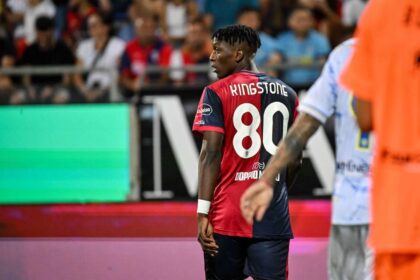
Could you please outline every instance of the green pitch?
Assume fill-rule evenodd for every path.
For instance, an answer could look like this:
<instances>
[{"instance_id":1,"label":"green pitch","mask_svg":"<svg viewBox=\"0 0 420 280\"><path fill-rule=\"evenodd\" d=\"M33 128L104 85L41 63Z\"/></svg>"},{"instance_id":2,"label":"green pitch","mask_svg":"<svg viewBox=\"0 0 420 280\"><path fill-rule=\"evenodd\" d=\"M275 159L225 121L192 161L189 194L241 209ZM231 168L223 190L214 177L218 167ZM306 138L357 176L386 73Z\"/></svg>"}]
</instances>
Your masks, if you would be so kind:
<instances>
[{"instance_id":1,"label":"green pitch","mask_svg":"<svg viewBox=\"0 0 420 280\"><path fill-rule=\"evenodd\" d=\"M128 106L124 104L103 105L33 106L16 106L0 107L0 204L86 202L124 201L129 189L129 113Z\"/></svg>"}]
</instances>

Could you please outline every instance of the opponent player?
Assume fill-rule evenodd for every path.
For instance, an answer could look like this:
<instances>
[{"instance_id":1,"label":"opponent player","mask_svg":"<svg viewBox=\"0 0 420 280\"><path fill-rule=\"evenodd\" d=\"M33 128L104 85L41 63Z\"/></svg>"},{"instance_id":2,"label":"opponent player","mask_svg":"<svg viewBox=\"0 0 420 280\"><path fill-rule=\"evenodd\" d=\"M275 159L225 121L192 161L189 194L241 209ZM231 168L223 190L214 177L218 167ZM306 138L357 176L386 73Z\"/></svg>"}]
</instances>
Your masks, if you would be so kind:
<instances>
[{"instance_id":1,"label":"opponent player","mask_svg":"<svg viewBox=\"0 0 420 280\"><path fill-rule=\"evenodd\" d=\"M357 33L358 40L352 60L343 75L343 83L354 91L358 99L358 119L362 128L369 129L373 127L376 136L375 157L372 167L372 221L370 241L375 252L374 279L420 279L420 105L420 0L370 0L361 19Z\"/></svg>"},{"instance_id":2,"label":"opponent player","mask_svg":"<svg viewBox=\"0 0 420 280\"><path fill-rule=\"evenodd\" d=\"M292 237L289 215L285 177L292 178L283 173L276 175L274 191L275 201L268 207L266 218L249 226L242 217L239 206L241 196L251 183L258 179L271 155L275 153L277 142L285 136L296 115L298 102L296 93L282 81L254 71L253 57L260 45L258 34L251 28L240 25L232 25L218 30L212 35L213 51L210 57L211 64L220 80L208 86L204 89L193 125L193 131L202 133L203 141L199 161L198 239L204 251L206 279L244 279L249 275L256 279L285 279L289 242ZM288 168L288 175L292 173L293 168ZM298 166L299 161L294 163L294 167Z\"/></svg>"},{"instance_id":3,"label":"opponent player","mask_svg":"<svg viewBox=\"0 0 420 280\"><path fill-rule=\"evenodd\" d=\"M369 183L369 173L371 158L372 135L366 133L362 133L357 125L353 108L353 96L338 84L339 75L349 58L355 42L353 38L339 45L330 55L321 75L309 91L299 108L300 115L283 142L279 143L279 152L273 157L260 181L248 190L243 198L242 211L250 223L255 211L259 211L258 218L260 218L264 208L270 202L269 198L276 173L285 167L290 160L297 156L308 140L328 117L335 115L336 161L336 173L334 185L332 217L332 225L330 233L328 266L329 270L329 279L371 279L372 252L366 247L369 219L368 203ZM261 210L257 209L258 195L266 195L266 203ZM268 194L263 194L266 189Z\"/></svg>"}]
</instances>

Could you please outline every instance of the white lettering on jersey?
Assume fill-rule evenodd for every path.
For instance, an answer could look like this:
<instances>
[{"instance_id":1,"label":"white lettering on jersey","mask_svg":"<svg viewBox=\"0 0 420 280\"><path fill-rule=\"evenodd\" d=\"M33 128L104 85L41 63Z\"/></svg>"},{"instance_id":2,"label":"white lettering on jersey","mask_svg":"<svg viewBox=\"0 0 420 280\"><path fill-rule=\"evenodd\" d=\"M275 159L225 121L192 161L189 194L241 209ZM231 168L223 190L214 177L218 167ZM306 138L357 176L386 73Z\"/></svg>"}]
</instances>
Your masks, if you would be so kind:
<instances>
[{"instance_id":1,"label":"white lettering on jersey","mask_svg":"<svg viewBox=\"0 0 420 280\"><path fill-rule=\"evenodd\" d=\"M286 85L280 83L258 82L256 83L249 83L233 84L229 85L229 86L232 96L239 96L250 95L263 94L264 92L268 94L279 94L283 96L288 96L288 92L286 90Z\"/></svg>"}]
</instances>

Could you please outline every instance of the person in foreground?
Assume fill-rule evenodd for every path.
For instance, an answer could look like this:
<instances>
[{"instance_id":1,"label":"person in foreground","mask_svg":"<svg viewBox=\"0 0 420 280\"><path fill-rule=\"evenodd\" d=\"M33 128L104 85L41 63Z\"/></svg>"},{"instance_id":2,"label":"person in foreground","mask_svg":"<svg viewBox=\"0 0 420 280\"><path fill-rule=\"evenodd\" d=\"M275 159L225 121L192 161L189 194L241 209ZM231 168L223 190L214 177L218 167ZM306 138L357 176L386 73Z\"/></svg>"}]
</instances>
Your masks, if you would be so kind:
<instances>
[{"instance_id":1,"label":"person in foreground","mask_svg":"<svg viewBox=\"0 0 420 280\"><path fill-rule=\"evenodd\" d=\"M244 279L248 276L258 279L286 279L289 244L292 234L290 223L286 185L293 181L293 174L299 168L300 159L290 165L287 171L275 176L274 193L275 201L268 207L266 217L252 225L247 224L240 212L240 196L260 175L269 159L276 151L276 143L282 139L293 122L297 113L298 98L294 90L279 80L255 71L253 59L260 44L258 34L251 28L241 25L231 25L218 30L212 35L213 50L209 59L219 79L205 88L199 103L192 130L203 135L203 141L199 159L198 228L198 240L204 252L206 279L224 279L229 280Z\"/></svg>"},{"instance_id":2,"label":"person in foreground","mask_svg":"<svg viewBox=\"0 0 420 280\"><path fill-rule=\"evenodd\" d=\"M408 280L420 279L420 132L420 0L402 0L397 2L390 0L370 0L360 20L356 34L358 41L352 59L343 73L342 78L343 84L354 91L357 97L356 113L361 128L374 131L376 137L375 156L372 167L372 222L369 240L375 252L375 262L374 267L375 279L401 279Z\"/></svg>"},{"instance_id":3,"label":"person in foreground","mask_svg":"<svg viewBox=\"0 0 420 280\"><path fill-rule=\"evenodd\" d=\"M336 161L336 173L334 183L332 218L332 224L330 233L328 265L329 279L371 279L372 252L367 248L366 243L369 221L369 174L371 158L372 136L368 133L362 133L357 124L353 108L354 100L353 96L338 83L339 76L349 58L355 43L355 39L349 39L337 47L331 54L321 74L299 106L299 116L286 137L279 145L279 152L273 157L260 181L256 182L243 196L241 201L242 213L250 223L256 213L259 220L272 197L272 186L275 174L284 167L299 154L309 139L324 122L331 116L335 115Z\"/></svg>"}]
</instances>

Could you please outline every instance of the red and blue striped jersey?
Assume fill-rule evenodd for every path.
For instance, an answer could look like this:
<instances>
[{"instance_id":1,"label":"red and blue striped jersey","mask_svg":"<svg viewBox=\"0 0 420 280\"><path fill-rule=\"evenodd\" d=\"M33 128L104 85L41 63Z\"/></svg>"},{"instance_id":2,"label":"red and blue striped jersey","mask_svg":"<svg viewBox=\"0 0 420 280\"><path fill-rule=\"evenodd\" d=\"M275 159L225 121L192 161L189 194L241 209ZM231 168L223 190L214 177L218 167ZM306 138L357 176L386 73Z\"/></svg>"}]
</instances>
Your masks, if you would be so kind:
<instances>
[{"instance_id":1,"label":"red and blue striped jersey","mask_svg":"<svg viewBox=\"0 0 420 280\"><path fill-rule=\"evenodd\" d=\"M240 71L216 82L206 87L203 92L199 103L193 126L193 132L199 132L212 131L224 134L223 154L221 162L220 173L215 190L209 215L210 220L216 233L232 236L287 239L292 237L289 215L287 192L284 173L277 175L273 200L263 220L252 225L248 225L242 217L239 205L241 196L248 187L260 177L269 159L276 151L278 142L286 135L288 129L292 124L297 114L298 99L294 90L281 81L263 74L249 71Z\"/></svg>"}]
</instances>

